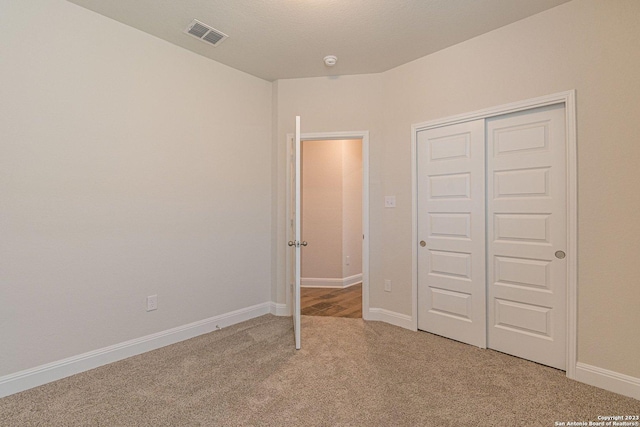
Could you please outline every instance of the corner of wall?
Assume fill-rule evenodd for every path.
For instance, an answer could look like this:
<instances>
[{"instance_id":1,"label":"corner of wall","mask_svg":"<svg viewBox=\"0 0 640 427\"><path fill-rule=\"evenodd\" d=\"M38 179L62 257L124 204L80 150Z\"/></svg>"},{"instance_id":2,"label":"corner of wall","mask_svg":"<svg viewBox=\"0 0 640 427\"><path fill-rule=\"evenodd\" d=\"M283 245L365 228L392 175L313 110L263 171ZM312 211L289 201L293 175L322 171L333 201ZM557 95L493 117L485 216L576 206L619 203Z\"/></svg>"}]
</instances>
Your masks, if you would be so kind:
<instances>
[{"instance_id":1,"label":"corner of wall","mask_svg":"<svg viewBox=\"0 0 640 427\"><path fill-rule=\"evenodd\" d=\"M279 84L277 80L270 83L272 87L271 102L271 273L270 277L271 291L271 301L277 301L277 293L278 277L277 273L278 267L278 172L279 167L278 156L278 88Z\"/></svg>"}]
</instances>

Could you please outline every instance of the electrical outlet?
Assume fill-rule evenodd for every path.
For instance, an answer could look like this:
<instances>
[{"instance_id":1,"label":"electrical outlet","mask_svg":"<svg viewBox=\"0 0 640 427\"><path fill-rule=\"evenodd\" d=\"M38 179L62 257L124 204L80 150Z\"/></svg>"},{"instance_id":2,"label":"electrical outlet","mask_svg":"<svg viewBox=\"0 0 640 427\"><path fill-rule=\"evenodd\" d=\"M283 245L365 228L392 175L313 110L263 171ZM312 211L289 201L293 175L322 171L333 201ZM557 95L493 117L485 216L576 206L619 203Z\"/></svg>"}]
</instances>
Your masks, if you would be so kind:
<instances>
[{"instance_id":1,"label":"electrical outlet","mask_svg":"<svg viewBox=\"0 0 640 427\"><path fill-rule=\"evenodd\" d=\"M391 292L391 280L387 279L385 279L384 284L384 291L389 292Z\"/></svg>"},{"instance_id":2,"label":"electrical outlet","mask_svg":"<svg viewBox=\"0 0 640 427\"><path fill-rule=\"evenodd\" d=\"M384 203L385 208L395 208L396 206L396 197L394 196L385 196Z\"/></svg>"},{"instance_id":3,"label":"electrical outlet","mask_svg":"<svg viewBox=\"0 0 640 427\"><path fill-rule=\"evenodd\" d=\"M157 310L158 306L157 299L157 295L152 295L147 297L147 311L152 311Z\"/></svg>"}]
</instances>

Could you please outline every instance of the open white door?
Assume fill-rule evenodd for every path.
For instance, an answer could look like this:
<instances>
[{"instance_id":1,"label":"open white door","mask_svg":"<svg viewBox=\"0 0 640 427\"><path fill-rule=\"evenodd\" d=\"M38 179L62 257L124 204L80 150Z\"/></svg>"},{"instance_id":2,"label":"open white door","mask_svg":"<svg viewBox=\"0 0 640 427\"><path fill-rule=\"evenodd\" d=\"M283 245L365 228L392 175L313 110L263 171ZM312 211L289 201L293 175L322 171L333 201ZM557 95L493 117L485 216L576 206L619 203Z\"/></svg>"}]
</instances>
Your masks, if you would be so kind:
<instances>
[{"instance_id":1,"label":"open white door","mask_svg":"<svg viewBox=\"0 0 640 427\"><path fill-rule=\"evenodd\" d=\"M300 328L301 330L300 314L301 310L300 303L301 260L301 245L306 246L306 242L301 242L301 211L300 207L301 195L301 163L300 116L296 116L295 125L294 154L292 159L294 180L293 202L294 214L294 240L288 242L288 244L294 251L294 272L293 295L293 317L295 341L295 347L298 351L301 347Z\"/></svg>"}]
</instances>

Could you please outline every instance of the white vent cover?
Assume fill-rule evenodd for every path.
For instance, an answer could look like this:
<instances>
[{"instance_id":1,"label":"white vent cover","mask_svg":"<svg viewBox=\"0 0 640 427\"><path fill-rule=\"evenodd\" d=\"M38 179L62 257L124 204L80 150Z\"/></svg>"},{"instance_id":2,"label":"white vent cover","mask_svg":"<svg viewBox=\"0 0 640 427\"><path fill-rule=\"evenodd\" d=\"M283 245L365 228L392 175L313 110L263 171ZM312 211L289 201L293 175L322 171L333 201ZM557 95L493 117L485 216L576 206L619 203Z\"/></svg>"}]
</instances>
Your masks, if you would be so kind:
<instances>
[{"instance_id":1,"label":"white vent cover","mask_svg":"<svg viewBox=\"0 0 640 427\"><path fill-rule=\"evenodd\" d=\"M197 20L194 19L187 27L184 32L194 37L199 39L204 42L217 46L225 40L229 36Z\"/></svg>"}]
</instances>

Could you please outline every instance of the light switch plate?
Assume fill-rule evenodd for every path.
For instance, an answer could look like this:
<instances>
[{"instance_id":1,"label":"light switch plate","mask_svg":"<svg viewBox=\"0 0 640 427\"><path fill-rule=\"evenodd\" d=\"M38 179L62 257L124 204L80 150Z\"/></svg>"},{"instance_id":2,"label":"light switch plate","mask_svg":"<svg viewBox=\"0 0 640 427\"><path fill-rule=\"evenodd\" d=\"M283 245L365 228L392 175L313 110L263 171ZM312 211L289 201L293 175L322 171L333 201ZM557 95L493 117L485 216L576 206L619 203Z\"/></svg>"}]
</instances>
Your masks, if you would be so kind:
<instances>
[{"instance_id":1,"label":"light switch plate","mask_svg":"<svg viewBox=\"0 0 640 427\"><path fill-rule=\"evenodd\" d=\"M385 208L395 208L396 206L396 197L394 196L385 196Z\"/></svg>"}]
</instances>

